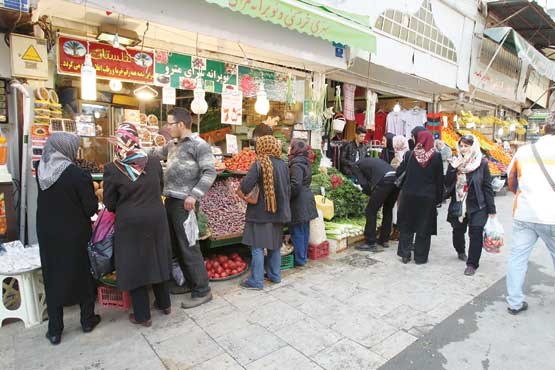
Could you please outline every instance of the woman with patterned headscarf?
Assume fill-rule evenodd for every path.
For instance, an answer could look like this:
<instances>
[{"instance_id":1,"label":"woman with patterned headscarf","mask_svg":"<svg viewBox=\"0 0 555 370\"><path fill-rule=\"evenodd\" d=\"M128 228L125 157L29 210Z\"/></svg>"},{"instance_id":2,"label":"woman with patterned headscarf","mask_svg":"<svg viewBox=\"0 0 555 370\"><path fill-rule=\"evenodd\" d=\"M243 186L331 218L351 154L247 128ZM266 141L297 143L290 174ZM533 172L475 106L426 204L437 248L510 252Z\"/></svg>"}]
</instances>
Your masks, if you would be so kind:
<instances>
[{"instance_id":1,"label":"woman with patterned headscarf","mask_svg":"<svg viewBox=\"0 0 555 370\"><path fill-rule=\"evenodd\" d=\"M294 248L294 264L297 266L303 266L307 263L308 255L307 257L310 232L310 221L318 217L314 196L310 188L312 177L311 163L309 157L310 148L308 144L301 140L292 140L289 151L288 158L289 172L290 170L291 196L290 204L291 210L291 221L289 229Z\"/></svg>"},{"instance_id":2,"label":"woman with patterned headscarf","mask_svg":"<svg viewBox=\"0 0 555 370\"><path fill-rule=\"evenodd\" d=\"M95 291L87 251L87 245L91 237L91 218L98 209L98 201L95 195L91 175L75 165L80 139L76 134L54 132L47 141L37 169L38 195L37 222L37 233L40 249L40 254L45 287L48 316L49 316L47 338L54 346L60 343L63 329L63 307L77 304L81 305L81 324L83 332L91 332L100 321L100 316L94 314Z\"/></svg>"},{"instance_id":3,"label":"woman with patterned headscarf","mask_svg":"<svg viewBox=\"0 0 555 370\"><path fill-rule=\"evenodd\" d=\"M171 306L168 282L170 278L171 253L169 228L164 206L161 197L163 187L162 170L159 160L147 156L141 147L136 127L129 123L122 123L111 140L115 147L116 156L113 162L106 165L104 175L104 202L108 210L116 213L114 250L118 289L125 291L130 291L134 313L129 315L129 322L147 327L151 325L151 317L148 287L151 284L155 298L154 307L166 314L171 313Z\"/></svg>"},{"instance_id":4,"label":"woman with patterned headscarf","mask_svg":"<svg viewBox=\"0 0 555 370\"><path fill-rule=\"evenodd\" d=\"M289 171L286 163L281 158L281 143L272 136L261 136L256 142L256 148L257 160L242 181L239 190L243 194L249 194L257 185L259 190L258 200L256 204L248 204L246 214L246 222L242 243L251 247L252 261L251 267L252 271L250 278L241 283L242 288L263 290L264 282L264 270L266 266L267 278L274 283L281 283L281 273L280 269L281 261L280 249L283 241L283 226L291 220ZM264 248L268 250L266 265L264 261Z\"/></svg>"},{"instance_id":5,"label":"woman with patterned headscarf","mask_svg":"<svg viewBox=\"0 0 555 370\"><path fill-rule=\"evenodd\" d=\"M399 245L397 254L401 257L403 263L408 263L411 259L411 247L414 239L414 259L416 264L427 264L431 241L431 236L437 234L437 206L441 204L443 199L443 183L444 179L441 155L434 150L434 138L428 130L421 128L415 134L416 144L414 150L406 153L401 164L397 169L397 176L405 175L399 198L399 206L397 220L397 225L400 231Z\"/></svg>"}]
</instances>

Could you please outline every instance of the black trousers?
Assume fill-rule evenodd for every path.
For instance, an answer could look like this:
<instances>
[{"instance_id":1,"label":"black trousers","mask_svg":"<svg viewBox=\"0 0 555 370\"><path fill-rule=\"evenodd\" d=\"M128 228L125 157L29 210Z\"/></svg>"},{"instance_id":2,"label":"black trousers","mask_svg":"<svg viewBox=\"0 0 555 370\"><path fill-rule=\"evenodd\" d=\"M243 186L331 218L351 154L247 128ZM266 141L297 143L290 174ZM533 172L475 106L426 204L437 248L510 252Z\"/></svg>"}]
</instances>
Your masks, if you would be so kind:
<instances>
[{"instance_id":1,"label":"black trousers","mask_svg":"<svg viewBox=\"0 0 555 370\"><path fill-rule=\"evenodd\" d=\"M483 244L483 236L484 226L469 226L469 221L467 217L465 217L462 223L457 221L450 222L453 228L452 235L453 245L458 254L465 253L465 235L468 228L469 237L470 241L468 254L467 265L471 265L475 268L479 268L479 261L481 256Z\"/></svg>"},{"instance_id":2,"label":"black trousers","mask_svg":"<svg viewBox=\"0 0 555 370\"><path fill-rule=\"evenodd\" d=\"M398 247L397 255L401 257L411 257L411 247L414 240L414 259L416 263L427 263L431 244L431 235L424 235L416 233L416 238L414 233L404 232L401 229L399 242Z\"/></svg>"},{"instance_id":3,"label":"black trousers","mask_svg":"<svg viewBox=\"0 0 555 370\"><path fill-rule=\"evenodd\" d=\"M62 334L64 328L63 315L63 306L57 306L47 305L47 311L49 319L48 324L48 331L49 335L53 336ZM82 327L90 326L89 325L95 316L94 310L95 304L94 296L91 296L89 299L80 303L80 322Z\"/></svg>"},{"instance_id":4,"label":"black trousers","mask_svg":"<svg viewBox=\"0 0 555 370\"><path fill-rule=\"evenodd\" d=\"M137 288L130 291L135 319L140 322L148 321L151 317L150 304L148 289L146 285L141 287ZM157 284L153 284L152 288L155 298L156 306L161 309L168 309L171 305L168 282L162 282Z\"/></svg>"},{"instance_id":5,"label":"black trousers","mask_svg":"<svg viewBox=\"0 0 555 370\"><path fill-rule=\"evenodd\" d=\"M381 244L388 242L391 234L392 226L392 217L393 209L398 197L399 190L394 183L395 179L394 175L389 177L384 177L375 187L370 196L368 204L366 208L366 221L364 233L367 241L370 244L375 244L377 241ZM382 216L382 224L378 240L376 238L376 233L377 215L380 208L383 207Z\"/></svg>"},{"instance_id":6,"label":"black trousers","mask_svg":"<svg viewBox=\"0 0 555 370\"><path fill-rule=\"evenodd\" d=\"M183 272L187 283L192 290L191 294L193 298L206 296L210 291L208 275L205 267L204 260L198 240L196 244L190 247L185 232L183 225L190 212L184 209L184 201L179 199L171 198L167 198L165 204L169 224L173 254L177 259Z\"/></svg>"}]
</instances>

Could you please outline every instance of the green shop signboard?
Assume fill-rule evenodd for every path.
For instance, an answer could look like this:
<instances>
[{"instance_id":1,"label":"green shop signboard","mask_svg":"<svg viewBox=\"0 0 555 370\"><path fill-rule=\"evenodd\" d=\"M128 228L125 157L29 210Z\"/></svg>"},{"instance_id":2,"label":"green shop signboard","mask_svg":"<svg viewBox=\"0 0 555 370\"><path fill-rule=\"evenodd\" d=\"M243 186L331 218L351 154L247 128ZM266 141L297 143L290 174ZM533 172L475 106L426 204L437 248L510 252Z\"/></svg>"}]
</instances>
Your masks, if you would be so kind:
<instances>
[{"instance_id":1,"label":"green shop signboard","mask_svg":"<svg viewBox=\"0 0 555 370\"><path fill-rule=\"evenodd\" d=\"M237 65L183 54L157 50L155 58L155 85L171 87L178 89L191 90L195 89L196 80L199 76L203 79L205 91L215 93L221 94L225 85L237 86Z\"/></svg>"},{"instance_id":2,"label":"green shop signboard","mask_svg":"<svg viewBox=\"0 0 555 370\"><path fill-rule=\"evenodd\" d=\"M245 97L255 98L260 83L264 83L264 88L270 101L277 101L284 102L287 100L289 75L266 70L255 69L244 66L239 66L238 70L239 80L239 87Z\"/></svg>"}]
</instances>

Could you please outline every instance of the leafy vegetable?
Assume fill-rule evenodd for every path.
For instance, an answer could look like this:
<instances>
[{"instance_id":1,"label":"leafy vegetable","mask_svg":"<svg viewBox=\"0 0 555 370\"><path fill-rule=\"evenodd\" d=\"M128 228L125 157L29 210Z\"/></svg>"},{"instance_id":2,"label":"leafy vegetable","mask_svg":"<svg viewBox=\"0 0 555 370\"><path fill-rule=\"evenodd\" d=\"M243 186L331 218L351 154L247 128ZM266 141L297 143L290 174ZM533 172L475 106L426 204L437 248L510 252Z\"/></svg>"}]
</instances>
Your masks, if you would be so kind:
<instances>
[{"instance_id":1,"label":"leafy vegetable","mask_svg":"<svg viewBox=\"0 0 555 370\"><path fill-rule=\"evenodd\" d=\"M328 192L327 195L334 203L335 217L342 218L354 218L363 216L365 213L365 209L368 201L368 197L355 187L351 181L334 169L332 173L342 178L343 184Z\"/></svg>"},{"instance_id":2,"label":"leafy vegetable","mask_svg":"<svg viewBox=\"0 0 555 370\"><path fill-rule=\"evenodd\" d=\"M323 186L327 195L327 192L331 190L332 186L329 176L325 174L317 174L312 177L311 189L315 195L321 195L321 187Z\"/></svg>"},{"instance_id":3,"label":"leafy vegetable","mask_svg":"<svg viewBox=\"0 0 555 370\"><path fill-rule=\"evenodd\" d=\"M322 153L321 150L316 149L315 151L313 148L314 157L314 161L312 165L312 174L314 175L319 173L319 168L322 157Z\"/></svg>"}]
</instances>

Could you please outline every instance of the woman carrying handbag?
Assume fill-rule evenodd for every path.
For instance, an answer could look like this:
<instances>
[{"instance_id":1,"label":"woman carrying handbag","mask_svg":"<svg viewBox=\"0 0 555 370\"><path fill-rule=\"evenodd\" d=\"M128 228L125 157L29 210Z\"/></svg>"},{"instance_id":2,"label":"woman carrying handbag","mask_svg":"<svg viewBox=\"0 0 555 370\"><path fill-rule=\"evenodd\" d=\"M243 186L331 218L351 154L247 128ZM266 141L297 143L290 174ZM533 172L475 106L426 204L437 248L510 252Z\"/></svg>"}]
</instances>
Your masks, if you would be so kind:
<instances>
[{"instance_id":1,"label":"woman carrying handbag","mask_svg":"<svg viewBox=\"0 0 555 370\"><path fill-rule=\"evenodd\" d=\"M256 142L256 148L257 160L243 179L237 193L248 202L245 222L245 227L242 243L251 247L252 260L251 265L251 277L241 283L242 288L262 290L264 286L264 270L266 270L267 278L274 283L281 283L281 273L280 269L281 261L280 249L283 241L283 226L291 220L290 199L289 171L286 163L280 159L281 151L281 143L272 136L262 136ZM265 264L264 257L264 249L267 249L267 259ZM255 187L259 188L257 197Z\"/></svg>"},{"instance_id":2,"label":"woman carrying handbag","mask_svg":"<svg viewBox=\"0 0 555 370\"><path fill-rule=\"evenodd\" d=\"M464 274L468 276L474 275L479 265L483 244L484 227L489 217L495 217L496 212L493 189L491 184L492 180L487 161L482 155L478 139L472 135L463 135L458 143L457 148L459 155L451 160L447 170L445 182L448 194L451 198L447 220L453 226L453 244L460 260L465 261L467 265ZM468 229L470 241L468 257L465 252L465 235Z\"/></svg>"}]
</instances>

